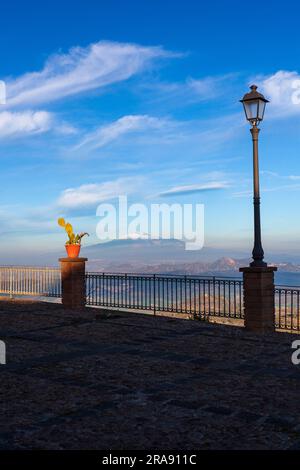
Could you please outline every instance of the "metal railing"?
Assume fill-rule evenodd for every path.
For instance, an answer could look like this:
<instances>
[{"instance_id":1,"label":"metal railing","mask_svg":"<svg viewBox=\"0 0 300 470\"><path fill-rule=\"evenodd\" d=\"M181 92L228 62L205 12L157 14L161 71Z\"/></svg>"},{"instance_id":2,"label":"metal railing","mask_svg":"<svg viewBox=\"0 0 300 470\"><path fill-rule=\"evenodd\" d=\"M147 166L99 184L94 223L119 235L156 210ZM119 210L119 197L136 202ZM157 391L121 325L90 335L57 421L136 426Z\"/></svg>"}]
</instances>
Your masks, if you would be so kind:
<instances>
[{"instance_id":1,"label":"metal railing","mask_svg":"<svg viewBox=\"0 0 300 470\"><path fill-rule=\"evenodd\" d=\"M276 328L280 329L296 331L300 331L300 287L277 286L275 289L275 322Z\"/></svg>"},{"instance_id":2,"label":"metal railing","mask_svg":"<svg viewBox=\"0 0 300 470\"><path fill-rule=\"evenodd\" d=\"M150 311L154 313L164 312L188 314L194 317L203 319L213 316L240 319L244 319L243 298L243 281L235 278L224 278L191 276L136 274L86 273L87 305ZM0 266L0 295L19 295L60 298L62 294L60 268L34 267ZM300 287L275 286L275 323L277 329L291 331L300 331Z\"/></svg>"},{"instance_id":3,"label":"metal railing","mask_svg":"<svg viewBox=\"0 0 300 470\"><path fill-rule=\"evenodd\" d=\"M61 278L60 269L56 268L40 267L34 267L0 266L0 294L13 295L22 295L48 297L61 297Z\"/></svg>"},{"instance_id":4,"label":"metal railing","mask_svg":"<svg viewBox=\"0 0 300 470\"><path fill-rule=\"evenodd\" d=\"M142 310L157 312L171 312L182 313L204 318L210 316L234 318L243 318L242 280L233 279L221 279L213 277L175 276L166 275L89 273L86 275L87 305Z\"/></svg>"}]
</instances>

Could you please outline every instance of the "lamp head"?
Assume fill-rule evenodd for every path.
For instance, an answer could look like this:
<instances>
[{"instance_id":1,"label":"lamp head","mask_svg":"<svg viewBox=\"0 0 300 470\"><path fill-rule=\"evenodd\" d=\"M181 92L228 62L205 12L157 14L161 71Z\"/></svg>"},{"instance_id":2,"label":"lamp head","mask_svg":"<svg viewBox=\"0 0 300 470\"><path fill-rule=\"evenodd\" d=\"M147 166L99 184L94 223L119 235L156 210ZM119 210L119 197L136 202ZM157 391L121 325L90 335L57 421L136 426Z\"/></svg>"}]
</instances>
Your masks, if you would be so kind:
<instances>
[{"instance_id":1,"label":"lamp head","mask_svg":"<svg viewBox=\"0 0 300 470\"><path fill-rule=\"evenodd\" d=\"M266 103L270 102L261 94L257 90L257 85L253 85L250 87L251 91L245 94L243 98L240 102L242 102L247 120L254 126L256 126L263 120L265 109Z\"/></svg>"}]
</instances>

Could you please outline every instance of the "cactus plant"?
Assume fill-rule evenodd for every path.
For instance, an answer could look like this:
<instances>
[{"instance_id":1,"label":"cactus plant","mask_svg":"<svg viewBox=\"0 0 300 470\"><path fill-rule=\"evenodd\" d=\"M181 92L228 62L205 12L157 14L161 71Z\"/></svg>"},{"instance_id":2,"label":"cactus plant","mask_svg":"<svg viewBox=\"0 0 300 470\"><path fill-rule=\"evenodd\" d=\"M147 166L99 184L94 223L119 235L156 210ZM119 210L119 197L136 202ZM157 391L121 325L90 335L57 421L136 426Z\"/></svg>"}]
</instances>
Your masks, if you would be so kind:
<instances>
[{"instance_id":1,"label":"cactus plant","mask_svg":"<svg viewBox=\"0 0 300 470\"><path fill-rule=\"evenodd\" d=\"M78 234L74 233L72 225L70 223L66 223L64 218L59 218L58 221L58 225L59 225L64 228L68 236L68 241L67 239L66 245L81 245L81 241L84 236L88 236L90 235L86 232L82 232Z\"/></svg>"}]
</instances>

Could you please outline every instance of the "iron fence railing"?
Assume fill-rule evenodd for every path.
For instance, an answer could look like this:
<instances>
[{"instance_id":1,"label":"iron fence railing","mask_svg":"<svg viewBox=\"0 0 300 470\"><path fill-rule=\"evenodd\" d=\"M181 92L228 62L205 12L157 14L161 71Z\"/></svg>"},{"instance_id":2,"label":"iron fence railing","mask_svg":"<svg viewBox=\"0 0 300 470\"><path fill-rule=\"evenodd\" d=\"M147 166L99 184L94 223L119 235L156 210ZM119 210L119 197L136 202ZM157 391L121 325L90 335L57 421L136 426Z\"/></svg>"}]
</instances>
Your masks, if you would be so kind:
<instances>
[{"instance_id":1,"label":"iron fence railing","mask_svg":"<svg viewBox=\"0 0 300 470\"><path fill-rule=\"evenodd\" d=\"M60 269L56 268L42 267L32 267L0 266L0 294L13 295L22 295L48 297L61 297L61 278Z\"/></svg>"},{"instance_id":2,"label":"iron fence railing","mask_svg":"<svg viewBox=\"0 0 300 470\"><path fill-rule=\"evenodd\" d=\"M142 310L157 312L172 312L189 314L198 317L216 316L234 318L243 318L242 280L233 279L221 279L213 277L175 276L166 275L89 273L86 275L87 305Z\"/></svg>"},{"instance_id":3,"label":"iron fence railing","mask_svg":"<svg viewBox=\"0 0 300 470\"><path fill-rule=\"evenodd\" d=\"M86 273L87 305L151 311L154 313L165 312L181 313L204 319L211 316L244 319L243 299L243 283L241 279L233 278L227 278L169 275L94 273ZM0 295L21 295L60 298L62 294L60 269L48 267L34 267L0 266ZM300 287L275 286L275 323L277 329L292 331L300 331Z\"/></svg>"},{"instance_id":4,"label":"iron fence railing","mask_svg":"<svg viewBox=\"0 0 300 470\"><path fill-rule=\"evenodd\" d=\"M275 289L275 323L277 328L287 330L291 330L300 331L300 287L277 286Z\"/></svg>"}]
</instances>

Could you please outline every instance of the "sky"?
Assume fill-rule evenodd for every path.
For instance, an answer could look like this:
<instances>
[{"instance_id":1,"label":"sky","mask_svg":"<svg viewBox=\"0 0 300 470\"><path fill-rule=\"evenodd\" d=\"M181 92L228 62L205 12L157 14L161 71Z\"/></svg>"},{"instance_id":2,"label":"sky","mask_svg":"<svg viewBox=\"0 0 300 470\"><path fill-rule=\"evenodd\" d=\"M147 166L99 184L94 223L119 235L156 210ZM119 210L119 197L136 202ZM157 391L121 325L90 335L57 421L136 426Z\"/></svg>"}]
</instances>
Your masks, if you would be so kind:
<instances>
[{"instance_id":1,"label":"sky","mask_svg":"<svg viewBox=\"0 0 300 470\"><path fill-rule=\"evenodd\" d=\"M70 220L76 230L90 232L89 244L97 243L96 229L99 218L96 213L99 203L114 202L119 195L127 195L129 203L205 204L205 246L224 248L224 254L232 249L251 250L253 234L251 135L239 100L254 82L269 100L260 134L260 170L263 242L265 251L298 253L300 248L299 196L300 192L300 104L299 23L300 5L294 2L260 1L256 7L239 1L153 0L53 1L41 4L30 0L24 2L12 0L1 4L0 50L1 54L0 80L6 83L6 104L0 104L0 256L5 254L15 263L23 251L37 253L56 250L65 243L65 236L56 221L59 216Z\"/></svg>"}]
</instances>

